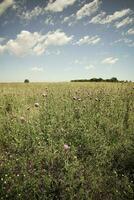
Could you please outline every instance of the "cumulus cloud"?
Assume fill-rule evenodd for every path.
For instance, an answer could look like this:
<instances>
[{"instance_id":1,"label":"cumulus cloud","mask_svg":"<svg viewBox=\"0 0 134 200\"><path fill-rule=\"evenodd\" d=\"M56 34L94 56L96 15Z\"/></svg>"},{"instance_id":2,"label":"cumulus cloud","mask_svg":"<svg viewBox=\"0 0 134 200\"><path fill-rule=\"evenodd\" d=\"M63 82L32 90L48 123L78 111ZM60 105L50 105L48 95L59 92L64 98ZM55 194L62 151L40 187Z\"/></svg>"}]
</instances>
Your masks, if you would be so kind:
<instances>
[{"instance_id":1,"label":"cumulus cloud","mask_svg":"<svg viewBox=\"0 0 134 200\"><path fill-rule=\"evenodd\" d=\"M57 12L61 12L66 8L69 6L73 5L76 1L77 0L57 0L53 1L49 0L49 2L45 9L46 11Z\"/></svg>"},{"instance_id":2,"label":"cumulus cloud","mask_svg":"<svg viewBox=\"0 0 134 200\"><path fill-rule=\"evenodd\" d=\"M14 0L3 0L0 4L0 17L10 6L11 8L14 4Z\"/></svg>"},{"instance_id":3,"label":"cumulus cloud","mask_svg":"<svg viewBox=\"0 0 134 200\"><path fill-rule=\"evenodd\" d=\"M94 45L98 43L99 41L100 43L101 38L99 36L95 35L96 36L85 36L79 40L76 44L81 45L86 44L90 45Z\"/></svg>"},{"instance_id":4,"label":"cumulus cloud","mask_svg":"<svg viewBox=\"0 0 134 200\"><path fill-rule=\"evenodd\" d=\"M97 24L102 24L105 22L103 21L106 15L106 12L102 12L100 13L91 19L90 23Z\"/></svg>"},{"instance_id":5,"label":"cumulus cloud","mask_svg":"<svg viewBox=\"0 0 134 200\"><path fill-rule=\"evenodd\" d=\"M116 28L120 28L130 24L133 24L134 22L134 18L128 17L126 17L126 18L119 22L116 22L115 25Z\"/></svg>"},{"instance_id":6,"label":"cumulus cloud","mask_svg":"<svg viewBox=\"0 0 134 200\"><path fill-rule=\"evenodd\" d=\"M60 46L64 45L68 43L72 40L73 36L70 36L70 37L65 34L65 33L60 30L56 30L55 32L48 32L48 35L47 33L46 38L47 38L44 43L46 47L47 46L52 46L50 45L55 46Z\"/></svg>"},{"instance_id":7,"label":"cumulus cloud","mask_svg":"<svg viewBox=\"0 0 134 200\"><path fill-rule=\"evenodd\" d=\"M46 11L55 12L61 12L67 7L74 4L76 0L56 0L54 1L50 0L48 4L45 8L43 7L37 6L33 9L31 10L27 10L20 13L18 13L18 15L21 19L28 20L32 20L30 19L40 16L38 15L43 15ZM50 22L50 25L54 25L53 21L51 16L50 16L45 20L45 24L49 24Z\"/></svg>"},{"instance_id":8,"label":"cumulus cloud","mask_svg":"<svg viewBox=\"0 0 134 200\"><path fill-rule=\"evenodd\" d=\"M127 35L134 35L134 28L130 28L127 32Z\"/></svg>"},{"instance_id":9,"label":"cumulus cloud","mask_svg":"<svg viewBox=\"0 0 134 200\"><path fill-rule=\"evenodd\" d=\"M28 31L21 31L21 33L17 35L16 39L10 39L6 44L2 45L0 45L0 52L2 53L6 51L17 56L34 55L42 55L46 50L50 46L61 46L66 44L70 42L71 41L73 36L67 36L66 33L65 33L60 30L56 30L55 32L48 32L47 34L43 35L37 32L32 33Z\"/></svg>"},{"instance_id":10,"label":"cumulus cloud","mask_svg":"<svg viewBox=\"0 0 134 200\"><path fill-rule=\"evenodd\" d=\"M91 2L87 4L86 4L77 11L76 16L77 19L81 19L86 16L90 16L94 13L97 12L101 3L101 1L99 0L95 0Z\"/></svg>"},{"instance_id":11,"label":"cumulus cloud","mask_svg":"<svg viewBox=\"0 0 134 200\"><path fill-rule=\"evenodd\" d=\"M104 64L114 64L120 59L112 57L109 57L103 60L102 61L101 63Z\"/></svg>"},{"instance_id":12,"label":"cumulus cloud","mask_svg":"<svg viewBox=\"0 0 134 200\"><path fill-rule=\"evenodd\" d=\"M111 23L119 19L120 19L125 16L131 13L132 11L129 9L122 9L124 10L114 12L114 13L110 15L106 15L106 12L102 12L91 19L90 23L97 24L106 24Z\"/></svg>"}]
</instances>

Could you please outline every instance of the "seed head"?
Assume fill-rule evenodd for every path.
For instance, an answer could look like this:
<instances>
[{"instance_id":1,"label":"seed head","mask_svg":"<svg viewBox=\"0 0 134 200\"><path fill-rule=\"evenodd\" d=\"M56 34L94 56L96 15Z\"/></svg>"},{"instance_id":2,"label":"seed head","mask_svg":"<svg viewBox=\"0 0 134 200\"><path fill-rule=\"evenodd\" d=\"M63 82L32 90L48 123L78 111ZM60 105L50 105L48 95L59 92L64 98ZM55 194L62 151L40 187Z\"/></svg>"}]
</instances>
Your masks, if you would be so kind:
<instances>
[{"instance_id":1,"label":"seed head","mask_svg":"<svg viewBox=\"0 0 134 200\"><path fill-rule=\"evenodd\" d=\"M27 122L26 121L26 120L22 115L20 118L21 123Z\"/></svg>"},{"instance_id":2,"label":"seed head","mask_svg":"<svg viewBox=\"0 0 134 200\"><path fill-rule=\"evenodd\" d=\"M77 98L78 101L81 101L81 98Z\"/></svg>"},{"instance_id":3,"label":"seed head","mask_svg":"<svg viewBox=\"0 0 134 200\"><path fill-rule=\"evenodd\" d=\"M39 107L39 103L35 103L35 105L34 103L35 107Z\"/></svg>"},{"instance_id":4,"label":"seed head","mask_svg":"<svg viewBox=\"0 0 134 200\"><path fill-rule=\"evenodd\" d=\"M74 95L73 100L77 100L77 97L75 96Z\"/></svg>"},{"instance_id":5,"label":"seed head","mask_svg":"<svg viewBox=\"0 0 134 200\"><path fill-rule=\"evenodd\" d=\"M43 93L42 96L43 97L47 97L47 93Z\"/></svg>"},{"instance_id":6,"label":"seed head","mask_svg":"<svg viewBox=\"0 0 134 200\"><path fill-rule=\"evenodd\" d=\"M27 110L30 110L30 107L27 107Z\"/></svg>"}]
</instances>

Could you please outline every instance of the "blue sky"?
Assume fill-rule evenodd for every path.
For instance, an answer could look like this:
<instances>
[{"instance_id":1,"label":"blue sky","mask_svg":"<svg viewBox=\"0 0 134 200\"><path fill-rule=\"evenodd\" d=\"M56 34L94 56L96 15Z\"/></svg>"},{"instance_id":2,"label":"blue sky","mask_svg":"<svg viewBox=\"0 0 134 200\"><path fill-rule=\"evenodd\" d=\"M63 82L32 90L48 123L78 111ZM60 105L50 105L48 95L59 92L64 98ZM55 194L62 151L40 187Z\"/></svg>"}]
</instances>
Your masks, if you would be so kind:
<instances>
[{"instance_id":1,"label":"blue sky","mask_svg":"<svg viewBox=\"0 0 134 200\"><path fill-rule=\"evenodd\" d=\"M0 0L0 82L9 82L22 81L26 78L30 79L30 81L68 81L72 79L82 79L96 77L109 78L116 77L120 80L130 80L134 81L134 66L133 62L134 54L134 0L79 0L27 0Z\"/></svg>"}]
</instances>

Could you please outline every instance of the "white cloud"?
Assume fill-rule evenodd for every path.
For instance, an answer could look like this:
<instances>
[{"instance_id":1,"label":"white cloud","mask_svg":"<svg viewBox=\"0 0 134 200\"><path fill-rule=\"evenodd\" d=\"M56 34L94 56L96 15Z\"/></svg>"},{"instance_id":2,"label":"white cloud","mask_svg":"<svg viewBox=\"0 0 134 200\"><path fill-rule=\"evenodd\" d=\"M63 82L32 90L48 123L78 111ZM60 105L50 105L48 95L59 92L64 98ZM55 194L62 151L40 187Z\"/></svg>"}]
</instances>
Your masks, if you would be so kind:
<instances>
[{"instance_id":1,"label":"white cloud","mask_svg":"<svg viewBox=\"0 0 134 200\"><path fill-rule=\"evenodd\" d=\"M134 28L132 28L127 31L127 35L134 35Z\"/></svg>"},{"instance_id":2,"label":"white cloud","mask_svg":"<svg viewBox=\"0 0 134 200\"><path fill-rule=\"evenodd\" d=\"M76 12L76 14L73 13L72 15L68 16L63 19L62 24L64 23L68 23L68 26L72 26L73 24L78 23L76 22L86 16L90 16L96 12L97 12L100 6L101 2L101 0L93 0L92 2L85 4ZM82 3L83 5L83 2Z\"/></svg>"},{"instance_id":3,"label":"white cloud","mask_svg":"<svg viewBox=\"0 0 134 200\"><path fill-rule=\"evenodd\" d=\"M114 13L110 15L106 15L106 12L102 12L96 16L91 19L90 23L97 24L105 24L112 23L112 22L117 20L131 13L132 11L129 9L122 9L124 10L114 12Z\"/></svg>"},{"instance_id":4,"label":"white cloud","mask_svg":"<svg viewBox=\"0 0 134 200\"><path fill-rule=\"evenodd\" d=\"M45 50L44 46L42 44L43 40L44 42L45 36L43 36L36 32L32 33L27 31L21 31L21 33L16 36L18 37L14 40L12 40L12 39L8 41L6 45L7 51L9 51L9 52L18 56L24 56L30 54L35 54L40 55L41 52L42 54Z\"/></svg>"},{"instance_id":5,"label":"white cloud","mask_svg":"<svg viewBox=\"0 0 134 200\"><path fill-rule=\"evenodd\" d=\"M48 4L45 8L43 7L36 6L35 8L31 10L27 10L20 13L18 13L18 16L22 19L26 20L30 20L35 17L39 17L37 16L42 15L47 11L57 12L61 12L67 7L74 4L76 0L58 0L52 1L50 0ZM45 24L55 25L54 24L54 23L51 16L50 15L47 19L46 17Z\"/></svg>"},{"instance_id":6,"label":"white cloud","mask_svg":"<svg viewBox=\"0 0 134 200\"><path fill-rule=\"evenodd\" d=\"M47 25L51 25L54 26L54 22L52 18L52 16L48 16L45 20L45 22L43 22Z\"/></svg>"},{"instance_id":7,"label":"white cloud","mask_svg":"<svg viewBox=\"0 0 134 200\"><path fill-rule=\"evenodd\" d=\"M75 18L75 14L71 14L70 16L64 17L63 21L61 22L63 23L67 23L74 22Z\"/></svg>"},{"instance_id":8,"label":"white cloud","mask_svg":"<svg viewBox=\"0 0 134 200\"><path fill-rule=\"evenodd\" d=\"M48 32L48 34L46 36L47 38L44 43L46 46L52 46L50 45L55 46L60 46L64 45L68 43L72 40L73 36L68 37L65 33L59 30L54 31L56 32Z\"/></svg>"},{"instance_id":9,"label":"white cloud","mask_svg":"<svg viewBox=\"0 0 134 200\"><path fill-rule=\"evenodd\" d=\"M12 7L14 3L14 0L3 0L0 4L0 16L10 7Z\"/></svg>"},{"instance_id":10,"label":"white cloud","mask_svg":"<svg viewBox=\"0 0 134 200\"><path fill-rule=\"evenodd\" d=\"M31 68L31 71L37 72L41 72L45 70L44 69L40 67L35 67Z\"/></svg>"},{"instance_id":11,"label":"white cloud","mask_svg":"<svg viewBox=\"0 0 134 200\"><path fill-rule=\"evenodd\" d=\"M106 15L106 12L101 12L101 13L97 15L91 19L90 23L97 24L103 24L104 23L103 20Z\"/></svg>"},{"instance_id":12,"label":"white cloud","mask_svg":"<svg viewBox=\"0 0 134 200\"><path fill-rule=\"evenodd\" d=\"M117 22L115 23L115 27L118 28L123 27L127 25L132 24L134 23L134 18L126 17L126 18L119 22Z\"/></svg>"},{"instance_id":13,"label":"white cloud","mask_svg":"<svg viewBox=\"0 0 134 200\"><path fill-rule=\"evenodd\" d=\"M99 0L95 0L91 2L87 4L86 4L77 11L76 16L77 19L81 19L86 16L90 16L94 13L97 12L101 3L101 1Z\"/></svg>"},{"instance_id":14,"label":"white cloud","mask_svg":"<svg viewBox=\"0 0 134 200\"><path fill-rule=\"evenodd\" d=\"M101 38L100 37L96 35L97 36L85 36L79 40L76 44L81 45L86 44L90 45L94 45L98 43L99 41L100 43Z\"/></svg>"},{"instance_id":15,"label":"white cloud","mask_svg":"<svg viewBox=\"0 0 134 200\"><path fill-rule=\"evenodd\" d=\"M126 38L123 38L122 40L126 45L130 47L134 47L134 41L130 39Z\"/></svg>"},{"instance_id":16,"label":"white cloud","mask_svg":"<svg viewBox=\"0 0 134 200\"><path fill-rule=\"evenodd\" d=\"M73 14L72 15L65 17L64 18L61 22L62 24L67 23L68 26L72 26L73 25L77 22L76 17L76 16L77 15Z\"/></svg>"},{"instance_id":17,"label":"white cloud","mask_svg":"<svg viewBox=\"0 0 134 200\"><path fill-rule=\"evenodd\" d=\"M66 33L65 33L60 30L56 30L55 32L49 32L45 35L41 35L40 33L36 32L32 33L28 31L21 31L21 33L17 35L16 39L12 40L14 39L9 40L5 45L0 45L0 52L8 51L8 52L17 56L34 55L42 55L46 50L49 46L61 46L67 44L71 41L73 36L67 36Z\"/></svg>"},{"instance_id":18,"label":"white cloud","mask_svg":"<svg viewBox=\"0 0 134 200\"><path fill-rule=\"evenodd\" d=\"M120 59L112 57L109 57L105 59L100 63L105 64L114 64Z\"/></svg>"},{"instance_id":19,"label":"white cloud","mask_svg":"<svg viewBox=\"0 0 134 200\"><path fill-rule=\"evenodd\" d=\"M68 16L64 18L62 23L68 22L70 20L70 16Z\"/></svg>"},{"instance_id":20,"label":"white cloud","mask_svg":"<svg viewBox=\"0 0 134 200\"><path fill-rule=\"evenodd\" d=\"M123 43L127 45L129 47L134 47L134 41L125 37L121 38L111 43L111 45L118 44L119 43Z\"/></svg>"},{"instance_id":21,"label":"white cloud","mask_svg":"<svg viewBox=\"0 0 134 200\"><path fill-rule=\"evenodd\" d=\"M44 9L38 6L36 6L33 10L29 11L30 10L24 11L20 14L19 15L20 18L26 20L30 20L34 17L36 17L44 13Z\"/></svg>"},{"instance_id":22,"label":"white cloud","mask_svg":"<svg viewBox=\"0 0 134 200\"><path fill-rule=\"evenodd\" d=\"M57 12L61 12L66 8L69 6L73 5L76 1L77 0L54 0L56 1L49 0L49 2L45 9L46 11Z\"/></svg>"}]
</instances>

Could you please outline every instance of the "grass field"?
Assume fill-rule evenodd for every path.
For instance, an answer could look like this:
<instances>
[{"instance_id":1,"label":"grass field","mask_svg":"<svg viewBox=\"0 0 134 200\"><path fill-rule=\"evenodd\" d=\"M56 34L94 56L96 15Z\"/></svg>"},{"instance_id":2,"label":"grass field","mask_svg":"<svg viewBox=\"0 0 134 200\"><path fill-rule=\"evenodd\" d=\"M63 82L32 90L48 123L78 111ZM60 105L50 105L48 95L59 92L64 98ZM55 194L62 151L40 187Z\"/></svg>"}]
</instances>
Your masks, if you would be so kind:
<instances>
[{"instance_id":1,"label":"grass field","mask_svg":"<svg viewBox=\"0 0 134 200\"><path fill-rule=\"evenodd\" d=\"M0 84L0 199L3 200L67 200L130 200L134 198L134 102L134 83L43 83L29 84Z\"/></svg>"}]
</instances>

